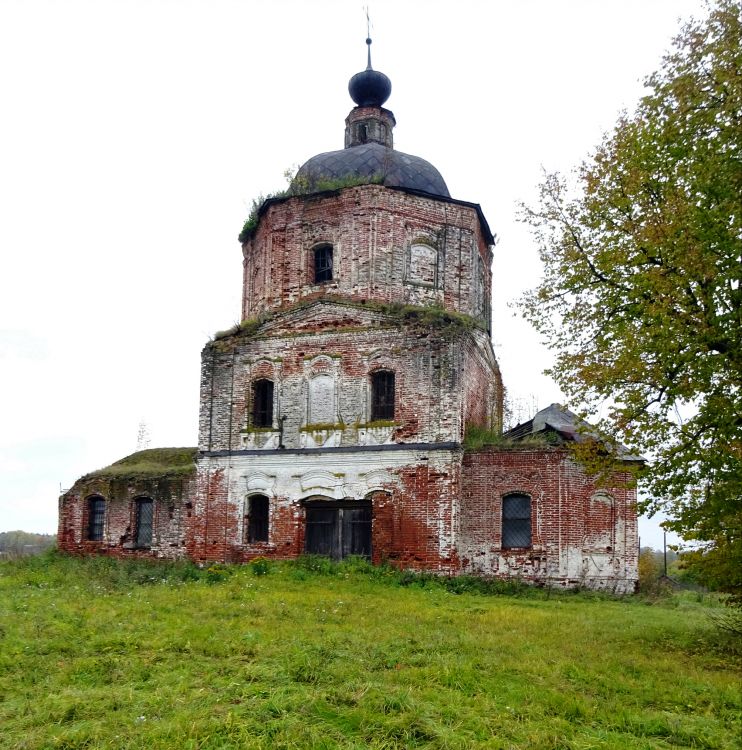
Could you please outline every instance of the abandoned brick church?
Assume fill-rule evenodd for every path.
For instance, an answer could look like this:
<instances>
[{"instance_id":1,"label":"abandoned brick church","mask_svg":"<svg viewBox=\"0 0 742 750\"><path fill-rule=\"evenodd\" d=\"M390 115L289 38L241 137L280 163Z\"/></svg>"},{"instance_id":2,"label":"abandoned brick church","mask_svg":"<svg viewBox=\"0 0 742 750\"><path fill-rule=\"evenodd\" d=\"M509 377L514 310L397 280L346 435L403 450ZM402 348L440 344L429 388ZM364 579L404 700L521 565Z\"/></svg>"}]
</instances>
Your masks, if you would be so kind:
<instances>
[{"instance_id":1,"label":"abandoned brick church","mask_svg":"<svg viewBox=\"0 0 742 750\"><path fill-rule=\"evenodd\" d=\"M202 352L198 449L157 449L142 451L82 478L60 498L58 546L67 552L237 562L260 556L285 559L308 553L333 556L362 555L407 569L517 577L537 583L633 591L636 583L638 546L635 494L628 471L617 471L610 487L597 486L574 459L571 447L587 439L574 414L555 404L501 437L503 388L491 341L492 234L479 205L451 197L442 176L429 162L393 149L394 114L383 106L392 91L389 79L373 68L369 66L350 80L349 90L355 105L346 120L344 149L314 156L300 168L288 193L265 201L240 234L244 262L241 325L210 340Z\"/></svg>"}]
</instances>

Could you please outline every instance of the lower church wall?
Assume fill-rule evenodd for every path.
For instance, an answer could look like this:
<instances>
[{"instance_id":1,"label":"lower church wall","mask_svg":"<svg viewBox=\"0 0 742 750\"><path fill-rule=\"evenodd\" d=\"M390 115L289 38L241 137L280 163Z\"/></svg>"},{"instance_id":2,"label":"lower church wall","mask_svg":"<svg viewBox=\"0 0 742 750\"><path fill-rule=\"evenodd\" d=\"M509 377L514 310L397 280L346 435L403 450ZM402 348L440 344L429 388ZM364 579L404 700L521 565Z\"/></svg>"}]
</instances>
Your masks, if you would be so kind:
<instances>
[{"instance_id":1,"label":"lower church wall","mask_svg":"<svg viewBox=\"0 0 742 750\"><path fill-rule=\"evenodd\" d=\"M452 509L460 487L460 452L447 450L431 451L405 449L386 451L329 451L306 453L287 452L255 455L205 456L199 460L193 512L188 523L186 548L189 556L196 561L244 562L258 556L280 559L294 558L306 551L306 516L308 504L319 503L328 508L346 506L352 508L369 500L372 513L371 532L372 562L379 563L387 561L400 567L451 573L458 569L453 533ZM268 541L248 542L249 500L256 495L269 498Z\"/></svg>"},{"instance_id":2,"label":"lower church wall","mask_svg":"<svg viewBox=\"0 0 742 750\"><path fill-rule=\"evenodd\" d=\"M635 590L638 577L638 540L635 490L627 473L617 473L611 487L598 487L564 448L506 450L490 448L464 454L458 547L463 572L511 578L515 577L540 584L608 590L617 593L630 593ZM520 547L503 544L503 499L509 495L521 495L530 499L531 515L531 544Z\"/></svg>"},{"instance_id":3,"label":"lower church wall","mask_svg":"<svg viewBox=\"0 0 742 750\"><path fill-rule=\"evenodd\" d=\"M619 473L610 487L597 487L563 447L488 449L466 452L441 446L440 450L397 446L393 449L241 452L230 455L200 455L195 472L181 477L135 478L82 478L60 500L59 549L76 554L102 554L119 557L188 558L198 563L245 562L259 556L280 559L292 559L308 551L307 516L312 508L322 508L336 519L366 510L372 561L414 570L425 570L449 575L463 573L521 579L543 585L603 589L617 593L632 593L637 583L638 543L635 492L628 473ZM503 499L514 494L529 498L529 544L519 547L503 543ZM250 541L248 532L251 497L267 501L267 532L265 541ZM151 536L144 545L138 537L140 501L151 500ZM91 522L96 502L104 502L99 526Z\"/></svg>"}]
</instances>

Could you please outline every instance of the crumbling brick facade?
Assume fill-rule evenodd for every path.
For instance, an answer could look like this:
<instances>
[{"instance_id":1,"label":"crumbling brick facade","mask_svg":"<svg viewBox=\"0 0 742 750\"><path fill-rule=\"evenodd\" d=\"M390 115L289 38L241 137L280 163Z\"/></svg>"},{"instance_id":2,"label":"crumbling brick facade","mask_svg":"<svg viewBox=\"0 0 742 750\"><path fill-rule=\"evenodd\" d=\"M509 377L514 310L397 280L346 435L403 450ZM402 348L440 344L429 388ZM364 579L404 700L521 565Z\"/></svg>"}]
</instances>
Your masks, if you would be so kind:
<instances>
[{"instance_id":1,"label":"crumbling brick facade","mask_svg":"<svg viewBox=\"0 0 742 750\"><path fill-rule=\"evenodd\" d=\"M183 477L122 478L98 477L82 478L60 498L57 544L60 550L77 554L100 554L118 557L156 557L166 559L181 559L185 553L186 535L195 487L195 471ZM142 501L152 500L151 537L142 545L137 538L138 512ZM96 500L103 501L104 507L99 533L90 533Z\"/></svg>"},{"instance_id":2,"label":"crumbling brick facade","mask_svg":"<svg viewBox=\"0 0 742 750\"><path fill-rule=\"evenodd\" d=\"M618 593L633 592L637 581L638 545L635 489L631 473L616 473L608 487L596 483L575 460L568 447L538 447L519 446L508 449L487 448L465 453L462 469L462 487L459 532L459 550L462 570L473 573L519 578L549 585L598 588ZM516 492L531 498L531 545L508 548L503 547L503 499Z\"/></svg>"},{"instance_id":3,"label":"crumbling brick facade","mask_svg":"<svg viewBox=\"0 0 742 750\"><path fill-rule=\"evenodd\" d=\"M428 162L392 150L394 116L365 96L347 119L346 150L316 156L301 169L290 195L268 199L242 231L243 283L242 324L208 342L202 353L198 452L190 473L144 477L100 474L81 479L60 501L60 548L71 552L189 558L198 562L245 562L259 555L283 560L309 552L340 558L354 553L409 569L523 578L541 584L603 588L623 593L634 589L637 559L635 495L627 474L617 474L609 489L599 489L573 458L565 434L552 430L559 443L465 450L467 431L475 427L496 436L502 429L503 386L491 341L492 249L495 242L479 206L451 198L440 174ZM138 453L122 463L145 461Z\"/></svg>"}]
</instances>

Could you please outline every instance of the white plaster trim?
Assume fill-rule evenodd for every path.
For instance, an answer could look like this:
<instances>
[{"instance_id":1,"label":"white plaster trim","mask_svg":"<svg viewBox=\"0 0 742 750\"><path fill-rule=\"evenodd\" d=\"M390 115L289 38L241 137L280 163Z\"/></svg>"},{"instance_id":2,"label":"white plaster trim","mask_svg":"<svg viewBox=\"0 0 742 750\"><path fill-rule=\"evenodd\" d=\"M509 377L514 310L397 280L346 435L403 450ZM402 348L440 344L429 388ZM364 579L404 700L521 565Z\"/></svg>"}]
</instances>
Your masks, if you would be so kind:
<instances>
[{"instance_id":1,"label":"white plaster trim","mask_svg":"<svg viewBox=\"0 0 742 750\"><path fill-rule=\"evenodd\" d=\"M276 449L279 447L279 440L280 434L278 430L272 431L259 431L243 433L242 438L242 448L247 449L263 450Z\"/></svg>"},{"instance_id":2,"label":"white plaster trim","mask_svg":"<svg viewBox=\"0 0 742 750\"><path fill-rule=\"evenodd\" d=\"M366 473L362 473L358 476L365 484L369 491L380 491L386 489L391 484L395 484L397 483L390 473L384 470L373 470Z\"/></svg>"},{"instance_id":3,"label":"white plaster trim","mask_svg":"<svg viewBox=\"0 0 742 750\"><path fill-rule=\"evenodd\" d=\"M334 497L338 497L345 474L340 472L336 473L322 470L311 470L299 476L299 482L302 492L310 492L315 493L319 491L323 494L328 494Z\"/></svg>"},{"instance_id":4,"label":"white plaster trim","mask_svg":"<svg viewBox=\"0 0 742 750\"><path fill-rule=\"evenodd\" d=\"M303 429L300 433L300 448L340 447L341 444L343 431L331 429L320 429L310 431Z\"/></svg>"},{"instance_id":5,"label":"white plaster trim","mask_svg":"<svg viewBox=\"0 0 742 750\"><path fill-rule=\"evenodd\" d=\"M255 471L247 475L243 475L246 485L246 492L249 494L254 494L261 492L271 497L275 496L275 490L276 476L267 474L261 471Z\"/></svg>"},{"instance_id":6,"label":"white plaster trim","mask_svg":"<svg viewBox=\"0 0 742 750\"><path fill-rule=\"evenodd\" d=\"M358 428L358 445L379 445L392 443L392 436L395 426L390 426L386 427Z\"/></svg>"}]
</instances>

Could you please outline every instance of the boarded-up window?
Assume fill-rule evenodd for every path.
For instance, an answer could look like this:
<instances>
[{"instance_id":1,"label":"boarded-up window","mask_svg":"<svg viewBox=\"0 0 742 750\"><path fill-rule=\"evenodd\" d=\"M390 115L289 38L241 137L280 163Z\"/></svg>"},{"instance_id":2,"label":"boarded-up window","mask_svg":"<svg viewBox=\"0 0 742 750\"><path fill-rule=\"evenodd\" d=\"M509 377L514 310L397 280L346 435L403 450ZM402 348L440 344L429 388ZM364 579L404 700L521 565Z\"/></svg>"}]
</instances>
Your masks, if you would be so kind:
<instances>
[{"instance_id":1,"label":"boarded-up window","mask_svg":"<svg viewBox=\"0 0 742 750\"><path fill-rule=\"evenodd\" d=\"M334 424L336 415L335 402L335 379L332 375L321 374L311 378L309 382L308 422L311 424Z\"/></svg>"},{"instance_id":2,"label":"boarded-up window","mask_svg":"<svg viewBox=\"0 0 742 750\"><path fill-rule=\"evenodd\" d=\"M269 537L269 498L262 495L255 495L249 498L247 532L247 539L248 543L267 542Z\"/></svg>"},{"instance_id":3,"label":"boarded-up window","mask_svg":"<svg viewBox=\"0 0 742 750\"><path fill-rule=\"evenodd\" d=\"M394 372L388 371L379 371L371 374L371 421L380 420L390 420L394 419L395 409L395 376Z\"/></svg>"},{"instance_id":4,"label":"boarded-up window","mask_svg":"<svg viewBox=\"0 0 742 750\"><path fill-rule=\"evenodd\" d=\"M151 546L153 534L153 501L148 498L140 498L136 500L136 546L141 547L147 547Z\"/></svg>"},{"instance_id":5,"label":"boarded-up window","mask_svg":"<svg viewBox=\"0 0 742 750\"><path fill-rule=\"evenodd\" d=\"M91 497L88 501L88 533L87 538L92 541L99 541L103 540L104 532L105 510L105 500L101 497Z\"/></svg>"},{"instance_id":6,"label":"boarded-up window","mask_svg":"<svg viewBox=\"0 0 742 750\"><path fill-rule=\"evenodd\" d=\"M427 245L419 244L414 244L409 248L408 263L408 269L407 280L411 282L432 286L436 285L437 275L438 254L436 249Z\"/></svg>"},{"instance_id":7,"label":"boarded-up window","mask_svg":"<svg viewBox=\"0 0 742 750\"><path fill-rule=\"evenodd\" d=\"M346 504L321 502L309 504L306 511L305 551L310 554L325 555L337 560L353 555L371 558L372 546L372 511L370 502L361 501Z\"/></svg>"},{"instance_id":8,"label":"boarded-up window","mask_svg":"<svg viewBox=\"0 0 742 750\"><path fill-rule=\"evenodd\" d=\"M271 427L273 423L273 401L274 385L272 381L264 379L253 382L253 426L258 427Z\"/></svg>"},{"instance_id":9,"label":"boarded-up window","mask_svg":"<svg viewBox=\"0 0 742 750\"><path fill-rule=\"evenodd\" d=\"M531 499L527 495L519 494L512 494L503 498L502 505L502 548L527 547L531 545Z\"/></svg>"},{"instance_id":10,"label":"boarded-up window","mask_svg":"<svg viewBox=\"0 0 742 750\"><path fill-rule=\"evenodd\" d=\"M314 282L319 283L331 281L333 277L333 249L330 244L318 246L314 248Z\"/></svg>"}]
</instances>

